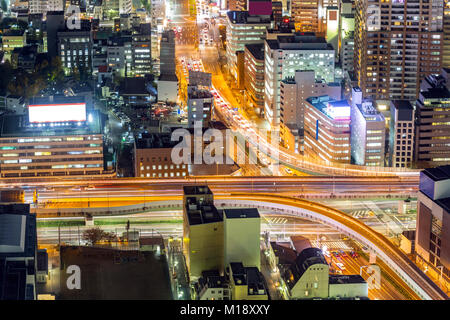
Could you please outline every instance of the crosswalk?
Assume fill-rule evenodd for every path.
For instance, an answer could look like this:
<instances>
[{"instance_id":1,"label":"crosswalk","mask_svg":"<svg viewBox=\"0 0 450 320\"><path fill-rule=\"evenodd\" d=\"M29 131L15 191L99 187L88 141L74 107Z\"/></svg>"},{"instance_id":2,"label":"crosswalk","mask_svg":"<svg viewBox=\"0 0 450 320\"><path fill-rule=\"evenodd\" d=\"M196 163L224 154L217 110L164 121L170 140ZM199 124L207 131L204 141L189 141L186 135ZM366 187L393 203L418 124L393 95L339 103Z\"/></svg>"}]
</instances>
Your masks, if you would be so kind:
<instances>
[{"instance_id":1,"label":"crosswalk","mask_svg":"<svg viewBox=\"0 0 450 320\"><path fill-rule=\"evenodd\" d=\"M268 223L271 224L285 224L287 223L287 219L282 217L270 217L266 218Z\"/></svg>"},{"instance_id":2,"label":"crosswalk","mask_svg":"<svg viewBox=\"0 0 450 320\"><path fill-rule=\"evenodd\" d=\"M356 210L351 212L350 215L355 218L365 218L370 216L371 215L370 212L372 211L368 210Z\"/></svg>"}]
</instances>

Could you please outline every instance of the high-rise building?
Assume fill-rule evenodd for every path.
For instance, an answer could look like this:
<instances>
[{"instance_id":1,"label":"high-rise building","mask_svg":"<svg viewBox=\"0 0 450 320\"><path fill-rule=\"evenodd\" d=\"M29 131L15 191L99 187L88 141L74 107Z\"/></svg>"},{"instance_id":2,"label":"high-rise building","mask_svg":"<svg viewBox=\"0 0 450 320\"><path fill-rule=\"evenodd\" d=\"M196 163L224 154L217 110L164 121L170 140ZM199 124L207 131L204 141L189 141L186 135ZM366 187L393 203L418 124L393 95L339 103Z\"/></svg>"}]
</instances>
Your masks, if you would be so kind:
<instances>
[{"instance_id":1,"label":"high-rise building","mask_svg":"<svg viewBox=\"0 0 450 320\"><path fill-rule=\"evenodd\" d=\"M237 52L245 50L245 45L252 44L263 43L267 29L271 27L271 20L270 15L256 15L254 16L250 15L248 11L227 11L226 34L227 43L226 46L226 52L229 71L237 80L238 75L237 64Z\"/></svg>"},{"instance_id":2,"label":"high-rise building","mask_svg":"<svg viewBox=\"0 0 450 320\"><path fill-rule=\"evenodd\" d=\"M352 160L356 165L371 166L384 166L385 152L385 129L386 125L384 116L378 111L373 101L369 99L363 99L362 91L358 87L352 88L351 113L351 146Z\"/></svg>"},{"instance_id":3,"label":"high-rise building","mask_svg":"<svg viewBox=\"0 0 450 320\"><path fill-rule=\"evenodd\" d=\"M305 155L313 158L317 158L331 162L346 163L350 163L351 156L350 133L351 108L346 100L333 100L326 96L320 97L311 97L307 99L304 120L304 125Z\"/></svg>"},{"instance_id":4,"label":"high-rise building","mask_svg":"<svg viewBox=\"0 0 450 320\"><path fill-rule=\"evenodd\" d=\"M133 61L132 66L134 75L137 76L144 77L144 76L152 73L152 68L151 45L151 34L149 31L148 33L140 32L132 35L132 47Z\"/></svg>"},{"instance_id":5,"label":"high-rise building","mask_svg":"<svg viewBox=\"0 0 450 320\"><path fill-rule=\"evenodd\" d=\"M175 75L175 34L173 30L165 30L162 34L160 45L160 74L164 74Z\"/></svg>"},{"instance_id":6,"label":"high-rise building","mask_svg":"<svg viewBox=\"0 0 450 320\"><path fill-rule=\"evenodd\" d=\"M404 100L413 101L418 97L420 82L426 75L439 73L442 65L443 27L443 0L433 0L426 2L420 2L416 0L394 1L389 2L368 0L356 0L355 39L354 65L359 87L362 89L364 96L384 100Z\"/></svg>"},{"instance_id":7,"label":"high-rise building","mask_svg":"<svg viewBox=\"0 0 450 320\"><path fill-rule=\"evenodd\" d=\"M436 268L435 273L439 274L441 271L443 275L450 277L450 243L449 239L450 235L450 165L427 169L420 173L420 180L418 197L417 202L417 218L416 227L415 250L419 260L423 260Z\"/></svg>"},{"instance_id":8,"label":"high-rise building","mask_svg":"<svg viewBox=\"0 0 450 320\"><path fill-rule=\"evenodd\" d=\"M443 67L448 68L450 68L450 1L448 0L444 0L444 10L443 23L444 39L443 44L442 59L442 63Z\"/></svg>"},{"instance_id":9,"label":"high-rise building","mask_svg":"<svg viewBox=\"0 0 450 320\"><path fill-rule=\"evenodd\" d=\"M339 83L327 83L323 80L317 80L314 71L295 71L294 76L282 80L280 86L280 122L291 128L295 128L298 130L301 137L303 136L305 107L307 98L328 95L331 99L340 100L341 98L341 87Z\"/></svg>"},{"instance_id":10,"label":"high-rise building","mask_svg":"<svg viewBox=\"0 0 450 320\"><path fill-rule=\"evenodd\" d=\"M416 102L415 119L415 144L414 157L415 165L422 168L433 167L450 164L450 92L448 88L450 82L448 76L447 69L444 69L442 75L431 75L422 80L420 96Z\"/></svg>"},{"instance_id":11,"label":"high-rise building","mask_svg":"<svg viewBox=\"0 0 450 320\"><path fill-rule=\"evenodd\" d=\"M264 44L259 44L245 45L244 62L244 75L245 79L244 83L244 87L246 91L246 103L248 107L254 110L257 114L261 115L263 111L264 107Z\"/></svg>"},{"instance_id":12,"label":"high-rise building","mask_svg":"<svg viewBox=\"0 0 450 320\"><path fill-rule=\"evenodd\" d=\"M319 8L320 0L291 0L291 15L295 20L296 29L303 32L320 32L319 21Z\"/></svg>"},{"instance_id":13,"label":"high-rise building","mask_svg":"<svg viewBox=\"0 0 450 320\"><path fill-rule=\"evenodd\" d=\"M297 34L286 36L278 36L276 40L269 39L265 41L265 101L264 114L266 119L274 125L278 125L280 121L280 89L281 81L285 79L294 77L297 70L311 70L315 72L316 79L323 80L328 83L334 82L335 51L330 44L326 43L325 39L316 37L314 34Z\"/></svg>"},{"instance_id":14,"label":"high-rise building","mask_svg":"<svg viewBox=\"0 0 450 320\"><path fill-rule=\"evenodd\" d=\"M414 133L414 109L410 102L405 100L392 100L390 106L390 118L389 141L389 166L394 167L411 167L413 159Z\"/></svg>"},{"instance_id":15,"label":"high-rise building","mask_svg":"<svg viewBox=\"0 0 450 320\"><path fill-rule=\"evenodd\" d=\"M341 63L343 73L345 78L345 74L354 70L353 64L354 50L354 31L355 27L354 2L350 0L341 0L339 10L339 29L338 33L339 43L339 59Z\"/></svg>"}]
</instances>

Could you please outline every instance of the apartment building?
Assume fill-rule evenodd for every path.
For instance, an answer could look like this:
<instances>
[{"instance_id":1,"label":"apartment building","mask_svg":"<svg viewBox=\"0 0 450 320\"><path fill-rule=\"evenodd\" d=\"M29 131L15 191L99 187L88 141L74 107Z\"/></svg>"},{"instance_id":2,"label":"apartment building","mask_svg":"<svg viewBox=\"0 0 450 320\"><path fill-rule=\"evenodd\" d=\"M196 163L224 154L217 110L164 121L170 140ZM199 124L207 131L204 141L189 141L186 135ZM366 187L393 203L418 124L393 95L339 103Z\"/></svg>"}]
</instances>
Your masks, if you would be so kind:
<instances>
[{"instance_id":1,"label":"apartment building","mask_svg":"<svg viewBox=\"0 0 450 320\"><path fill-rule=\"evenodd\" d=\"M368 0L356 0L355 35L355 43L354 64L359 86L362 90L365 97L386 100L404 100L413 101L418 97L421 80L429 74L439 74L442 65L443 33L443 2L439 0L432 0L425 2L416 0L394 1L389 2Z\"/></svg>"},{"instance_id":2,"label":"apartment building","mask_svg":"<svg viewBox=\"0 0 450 320\"><path fill-rule=\"evenodd\" d=\"M405 100L392 100L390 106L390 119L389 142L389 166L394 167L411 167L413 159L414 135L414 109L410 102Z\"/></svg>"},{"instance_id":3,"label":"apartment building","mask_svg":"<svg viewBox=\"0 0 450 320\"><path fill-rule=\"evenodd\" d=\"M450 163L450 92L448 88L450 84L447 73L448 69L444 69L441 75L431 75L422 80L420 96L416 102L415 119L415 144L414 157L415 165L421 168L434 167Z\"/></svg>"}]
</instances>

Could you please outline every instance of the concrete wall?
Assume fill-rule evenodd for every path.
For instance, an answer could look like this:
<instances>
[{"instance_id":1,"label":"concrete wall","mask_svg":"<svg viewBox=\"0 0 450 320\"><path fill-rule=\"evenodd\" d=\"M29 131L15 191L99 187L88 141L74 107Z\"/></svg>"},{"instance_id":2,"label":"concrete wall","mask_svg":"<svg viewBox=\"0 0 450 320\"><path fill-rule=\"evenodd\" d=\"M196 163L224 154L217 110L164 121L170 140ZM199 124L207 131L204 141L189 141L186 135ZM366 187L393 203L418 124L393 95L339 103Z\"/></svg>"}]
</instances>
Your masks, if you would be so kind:
<instances>
[{"instance_id":1,"label":"concrete wall","mask_svg":"<svg viewBox=\"0 0 450 320\"><path fill-rule=\"evenodd\" d=\"M224 239L225 265L229 265L230 262L235 262L237 261L242 262L245 267L256 266L260 270L260 243L261 223L260 218L237 218L227 219L224 214Z\"/></svg>"}]
</instances>

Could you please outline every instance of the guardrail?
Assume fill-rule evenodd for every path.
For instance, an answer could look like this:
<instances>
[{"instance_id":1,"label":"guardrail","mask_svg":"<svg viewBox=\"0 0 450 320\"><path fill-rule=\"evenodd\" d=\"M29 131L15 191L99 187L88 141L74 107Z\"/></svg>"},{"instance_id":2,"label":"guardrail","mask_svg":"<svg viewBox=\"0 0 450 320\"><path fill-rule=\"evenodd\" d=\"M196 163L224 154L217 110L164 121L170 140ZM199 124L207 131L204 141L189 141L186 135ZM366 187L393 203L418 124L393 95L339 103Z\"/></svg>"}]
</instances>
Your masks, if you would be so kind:
<instances>
[{"instance_id":1,"label":"guardrail","mask_svg":"<svg viewBox=\"0 0 450 320\"><path fill-rule=\"evenodd\" d=\"M367 246L371 250L379 256L417 295L423 299L448 299L447 295L430 279L402 252L396 247L386 238L382 235L376 232L360 221L340 211L321 204L302 199L298 199L290 197L257 194L249 196L244 194L232 194L231 196L225 197L217 196L215 201L218 207L223 206L255 207L260 209L279 210L294 214L300 217L317 221L332 226L342 233L346 234Z\"/></svg>"}]
</instances>

